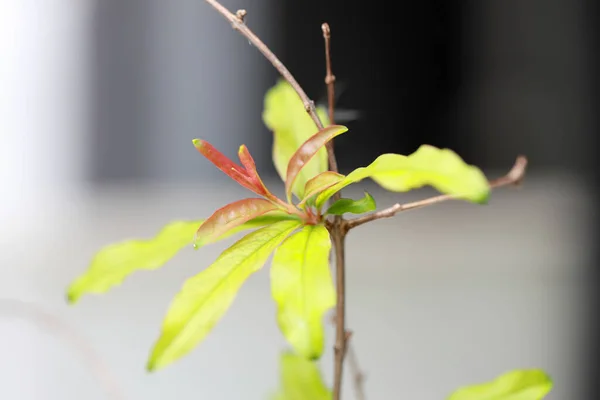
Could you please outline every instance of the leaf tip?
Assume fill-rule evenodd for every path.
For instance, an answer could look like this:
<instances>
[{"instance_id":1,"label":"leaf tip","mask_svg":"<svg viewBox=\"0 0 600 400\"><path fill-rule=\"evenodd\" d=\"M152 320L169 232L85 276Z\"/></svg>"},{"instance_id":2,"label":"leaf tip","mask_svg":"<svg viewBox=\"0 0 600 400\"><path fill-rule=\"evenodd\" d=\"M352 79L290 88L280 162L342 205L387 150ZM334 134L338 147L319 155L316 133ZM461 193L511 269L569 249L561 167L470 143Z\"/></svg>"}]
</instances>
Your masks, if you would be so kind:
<instances>
[{"instance_id":1,"label":"leaf tip","mask_svg":"<svg viewBox=\"0 0 600 400\"><path fill-rule=\"evenodd\" d=\"M489 201L491 193L490 192L492 191L488 190L487 189L476 201L477 203L481 205L487 205Z\"/></svg>"},{"instance_id":2,"label":"leaf tip","mask_svg":"<svg viewBox=\"0 0 600 400\"><path fill-rule=\"evenodd\" d=\"M152 373L158 371L156 370L160 369L160 365L155 357L153 357L149 359L146 365L146 370L148 373Z\"/></svg>"},{"instance_id":3,"label":"leaf tip","mask_svg":"<svg viewBox=\"0 0 600 400\"><path fill-rule=\"evenodd\" d=\"M83 294L83 293L78 287L77 282L79 281L76 281L70 285L67 289L65 297L66 299L67 304L72 305L76 304L79 300Z\"/></svg>"},{"instance_id":4,"label":"leaf tip","mask_svg":"<svg viewBox=\"0 0 600 400\"><path fill-rule=\"evenodd\" d=\"M80 297L80 295L79 295L74 292L70 290L69 290L66 295L66 301L69 305L73 305L77 303Z\"/></svg>"},{"instance_id":5,"label":"leaf tip","mask_svg":"<svg viewBox=\"0 0 600 400\"><path fill-rule=\"evenodd\" d=\"M193 139L192 141L193 145L197 148L201 147L203 143L203 140L199 139Z\"/></svg>"}]
</instances>

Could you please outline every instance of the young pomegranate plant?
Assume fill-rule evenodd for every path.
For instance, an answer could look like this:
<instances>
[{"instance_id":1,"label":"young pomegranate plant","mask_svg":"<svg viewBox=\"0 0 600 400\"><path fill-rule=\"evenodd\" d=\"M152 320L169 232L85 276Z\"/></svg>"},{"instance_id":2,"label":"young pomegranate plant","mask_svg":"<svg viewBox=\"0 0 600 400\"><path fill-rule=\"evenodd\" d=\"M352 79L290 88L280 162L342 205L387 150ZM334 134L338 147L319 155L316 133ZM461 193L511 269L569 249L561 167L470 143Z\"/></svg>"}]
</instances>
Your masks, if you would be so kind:
<instances>
[{"instance_id":1,"label":"young pomegranate plant","mask_svg":"<svg viewBox=\"0 0 600 400\"><path fill-rule=\"evenodd\" d=\"M275 399L340 399L343 362L349 346L350 333L345 326L344 239L350 230L370 221L393 216L399 212L453 199L483 204L488 201L491 188L516 183L523 178L527 159L521 156L507 176L489 182L480 169L466 163L453 151L424 144L410 155L382 154L371 163L344 175L338 172L332 144L334 138L349 131L346 127L334 124L333 85L329 52L329 27L324 23L329 103L328 110L315 107L289 72L266 46L246 26L244 9L232 14L214 0L206 0L271 61L284 78L268 91L265 97L263 117L264 123L273 133L273 163L285 186L285 198L276 197L262 181L248 147L241 145L238 151L239 163L230 159L205 140L194 139L193 144L198 152L230 178L251 192L253 196L224 205L206 219L170 222L153 239L125 241L107 246L96 254L86 272L75 280L68 289L68 302L75 303L85 294L106 292L136 271L158 269L187 246L197 249L243 232L250 231L227 249L209 266L187 280L172 302L163 322L161 331L147 362L147 370L152 371L165 367L191 352L208 334L230 307L237 293L249 276L261 270L272 254L270 272L272 297L277 307L277 324L292 350L283 354L281 361L281 388ZM553 386L548 376L540 370L517 370L504 375L489 383L462 388L450 396L450 400L541 400ZM414 203L398 204L377 212L375 199L367 192L362 199L341 198L341 189L369 178L388 191L405 192L426 186L436 188L442 195ZM332 390L322 381L316 362L324 352L324 315L335 307L336 334L334 384ZM333 250L336 257L334 286L329 260ZM351 219L344 219L347 214L365 214Z\"/></svg>"}]
</instances>

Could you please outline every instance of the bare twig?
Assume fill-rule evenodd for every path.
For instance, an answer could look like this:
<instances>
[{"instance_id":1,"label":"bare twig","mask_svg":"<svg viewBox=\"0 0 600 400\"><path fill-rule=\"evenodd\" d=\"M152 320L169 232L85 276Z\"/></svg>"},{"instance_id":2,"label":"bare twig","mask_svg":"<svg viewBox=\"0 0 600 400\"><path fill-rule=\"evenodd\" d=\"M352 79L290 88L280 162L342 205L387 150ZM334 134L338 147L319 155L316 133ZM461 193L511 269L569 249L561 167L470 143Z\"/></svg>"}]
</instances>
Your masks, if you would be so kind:
<instances>
[{"instance_id":1,"label":"bare twig","mask_svg":"<svg viewBox=\"0 0 600 400\"><path fill-rule=\"evenodd\" d=\"M379 219L391 217L402 211L406 211L431 205L450 200L457 199L453 196L447 195L442 195L406 204L396 204L386 209L361 217L345 221L345 226L347 230L351 229L366 223ZM490 187L494 188L514 184L519 184L523 179L525 175L527 164L527 159L523 156L519 156L514 165L507 175L497 179L490 181Z\"/></svg>"},{"instance_id":2,"label":"bare twig","mask_svg":"<svg viewBox=\"0 0 600 400\"><path fill-rule=\"evenodd\" d=\"M314 103L306 94L302 88L289 71L284 65L264 43L246 26L244 20L247 13L245 10L240 10L235 14L231 13L228 9L223 6L216 0L204 0L231 23L232 27L245 37L257 48L282 76L294 89L302 101L306 110L319 130L323 129L323 124L316 112Z\"/></svg>"},{"instance_id":3,"label":"bare twig","mask_svg":"<svg viewBox=\"0 0 600 400\"><path fill-rule=\"evenodd\" d=\"M353 382L356 398L356 400L366 400L366 397L364 389L365 374L361 370L356 353L354 349L350 340L352 336L351 331L347 331L346 337L347 353L349 369L351 374L353 378ZM331 317L331 324L336 325L337 321L337 317L334 313Z\"/></svg>"},{"instance_id":4,"label":"bare twig","mask_svg":"<svg viewBox=\"0 0 600 400\"><path fill-rule=\"evenodd\" d=\"M354 388L356 396L356 400L366 400L366 397L364 389L364 383L365 377L364 373L360 369L356 353L352 345L348 343L348 363L351 374L353 376L353 380Z\"/></svg>"},{"instance_id":5,"label":"bare twig","mask_svg":"<svg viewBox=\"0 0 600 400\"><path fill-rule=\"evenodd\" d=\"M327 86L328 100L328 110L330 123L334 125L335 97L335 92L334 87L335 81L335 77L332 73L330 48L331 36L330 26L326 23L322 23L322 28L325 45L326 73L325 82ZM334 149L334 143L332 139L327 143L327 147L330 170L338 173L338 167ZM336 200L340 198L341 194L338 191Z\"/></svg>"},{"instance_id":6,"label":"bare twig","mask_svg":"<svg viewBox=\"0 0 600 400\"><path fill-rule=\"evenodd\" d=\"M84 360L92 373L106 392L109 398L116 400L123 400L125 398L115 378L108 367L97 353L89 344L86 339L59 317L44 310L40 307L34 304L19 300L13 299L0 299L0 314L5 314L16 317L24 317L38 324L39 326L52 332L63 339L65 343L75 349Z\"/></svg>"}]
</instances>

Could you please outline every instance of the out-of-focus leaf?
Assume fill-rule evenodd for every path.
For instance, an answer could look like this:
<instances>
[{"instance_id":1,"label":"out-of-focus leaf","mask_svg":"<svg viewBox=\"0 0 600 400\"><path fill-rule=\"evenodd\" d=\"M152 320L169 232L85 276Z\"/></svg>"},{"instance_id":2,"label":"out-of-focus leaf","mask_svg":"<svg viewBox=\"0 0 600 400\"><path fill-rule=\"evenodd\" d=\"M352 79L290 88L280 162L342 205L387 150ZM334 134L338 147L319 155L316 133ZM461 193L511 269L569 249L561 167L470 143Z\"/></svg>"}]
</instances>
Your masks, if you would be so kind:
<instances>
[{"instance_id":1,"label":"out-of-focus leaf","mask_svg":"<svg viewBox=\"0 0 600 400\"><path fill-rule=\"evenodd\" d=\"M477 167L466 164L456 153L448 149L439 149L429 145L422 145L418 150L408 156L393 154L384 154L380 156L367 167L358 168L346 176L343 181L325 190L317 196L316 205L320 207L335 193L348 185L369 177L388 190L396 192L404 192L427 185L431 185L439 191L457 198L477 203L485 203L489 196L490 188L487 180L483 173Z\"/></svg>"},{"instance_id":2,"label":"out-of-focus leaf","mask_svg":"<svg viewBox=\"0 0 600 400\"><path fill-rule=\"evenodd\" d=\"M213 146L205 140L198 139L194 139L193 143L197 150L223 172L242 186L261 196L269 197L270 193L262 183L258 177L251 174L245 168L240 166L220 152ZM239 154L243 154L245 163L249 165L254 163L244 145L240 150Z\"/></svg>"},{"instance_id":3,"label":"out-of-focus leaf","mask_svg":"<svg viewBox=\"0 0 600 400\"><path fill-rule=\"evenodd\" d=\"M267 213L278 209L278 206L267 200L258 198L249 198L231 203L215 211L197 230L194 243L196 247L202 246L209 243L213 240L217 239L226 232L252 219Z\"/></svg>"},{"instance_id":4,"label":"out-of-focus leaf","mask_svg":"<svg viewBox=\"0 0 600 400\"><path fill-rule=\"evenodd\" d=\"M528 370L515 370L502 375L494 380L490 382L461 388L448 397L448 400L541 400L551 391L553 384L551 379L544 371L536 369Z\"/></svg>"},{"instance_id":5,"label":"out-of-focus leaf","mask_svg":"<svg viewBox=\"0 0 600 400\"><path fill-rule=\"evenodd\" d=\"M338 125L331 125L318 132L303 143L290 159L287 170L287 174L285 184L287 198L290 202L293 186L301 171L306 165L317 153L324 145L335 137L347 131L346 127ZM303 186L304 186L306 182L302 182Z\"/></svg>"},{"instance_id":6,"label":"out-of-focus leaf","mask_svg":"<svg viewBox=\"0 0 600 400\"><path fill-rule=\"evenodd\" d=\"M342 215L345 213L360 214L372 211L376 209L376 203L373 197L369 193L365 192L365 197L359 200L356 200L344 198L338 200L327 210L325 214L338 215Z\"/></svg>"},{"instance_id":7,"label":"out-of-focus leaf","mask_svg":"<svg viewBox=\"0 0 600 400\"><path fill-rule=\"evenodd\" d=\"M289 237L274 253L271 271L271 281L272 295L277 305L278 313L277 318L280 329L297 354L310 359L318 359L323 352L324 340L323 316L325 312L335 306L336 300L335 290L329 268L329 257L331 246L329 233L323 225L308 225L298 232Z\"/></svg>"},{"instance_id":8,"label":"out-of-focus leaf","mask_svg":"<svg viewBox=\"0 0 600 400\"><path fill-rule=\"evenodd\" d=\"M272 154L275 167L282 180L286 179L289 161L298 148L308 139L316 133L318 129L306 111L302 102L292 87L285 80L280 80L276 85L269 89L265 96L262 118L265 124L274 134ZM328 169L327 149L321 148L302 170L293 187L293 193L299 198L303 198L304 184L311 178ZM324 126L328 126L329 122L326 109L319 106L316 111Z\"/></svg>"},{"instance_id":9,"label":"out-of-focus leaf","mask_svg":"<svg viewBox=\"0 0 600 400\"><path fill-rule=\"evenodd\" d=\"M345 177L344 175L331 171L326 171L311 179L306 183L304 193L304 197L298 205L301 206L306 203L310 201L312 197L326 189L342 181Z\"/></svg>"},{"instance_id":10,"label":"out-of-focus leaf","mask_svg":"<svg viewBox=\"0 0 600 400\"><path fill-rule=\"evenodd\" d=\"M332 392L324 383L317 364L313 361L308 360L302 357L289 352L282 353L280 361L280 389L272 398L272 400L332 400Z\"/></svg>"},{"instance_id":11,"label":"out-of-focus leaf","mask_svg":"<svg viewBox=\"0 0 600 400\"><path fill-rule=\"evenodd\" d=\"M67 297L70 303L76 303L82 295L94 293L98 294L106 292L111 288L123 282L125 278L139 270L152 270L160 268L186 246L191 246L196 230L203 224L204 220L194 221L175 221L165 226L154 238L145 240L135 239L109 245L98 251L92 260L86 272L75 280L68 288ZM228 231L217 239L222 240L244 230L256 228L284 220L297 220L294 216L281 212L272 212L253 219Z\"/></svg>"},{"instance_id":12,"label":"out-of-focus leaf","mask_svg":"<svg viewBox=\"0 0 600 400\"><path fill-rule=\"evenodd\" d=\"M213 328L230 306L241 286L251 274L261 269L273 250L294 230L301 226L299 221L282 221L262 228L247 235L222 253L213 264L197 275L187 280L182 289L175 297L164 320L160 337L154 347L147 366L150 371L164 367L189 353Z\"/></svg>"}]
</instances>

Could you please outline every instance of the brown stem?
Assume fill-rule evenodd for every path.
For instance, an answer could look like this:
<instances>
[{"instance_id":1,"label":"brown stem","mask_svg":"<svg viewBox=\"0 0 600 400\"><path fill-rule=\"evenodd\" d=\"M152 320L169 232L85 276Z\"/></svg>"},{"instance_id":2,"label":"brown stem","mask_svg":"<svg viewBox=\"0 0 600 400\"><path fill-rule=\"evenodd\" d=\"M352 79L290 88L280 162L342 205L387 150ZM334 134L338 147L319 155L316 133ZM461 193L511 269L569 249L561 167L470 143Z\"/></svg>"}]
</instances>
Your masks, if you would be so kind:
<instances>
[{"instance_id":1,"label":"brown stem","mask_svg":"<svg viewBox=\"0 0 600 400\"><path fill-rule=\"evenodd\" d=\"M334 351L334 377L333 400L340 400L341 396L343 372L344 360L347 349L347 345L348 333L345 328L345 234L342 225L334 223L331 233L335 252L336 262L336 292L337 292L335 321L336 325L336 337Z\"/></svg>"},{"instance_id":2,"label":"brown stem","mask_svg":"<svg viewBox=\"0 0 600 400\"><path fill-rule=\"evenodd\" d=\"M345 226L347 230L351 229L366 223L379 219L391 217L402 211L406 211L431 205L450 200L456 199L456 197L448 195L442 195L406 204L396 204L386 209L361 217L345 221ZM525 175L527 164L527 159L523 156L519 156L514 165L507 175L489 182L491 188L501 187L512 184L519 184L523 179Z\"/></svg>"},{"instance_id":3,"label":"brown stem","mask_svg":"<svg viewBox=\"0 0 600 400\"><path fill-rule=\"evenodd\" d=\"M204 0L231 23L233 29L237 30L240 34L247 38L264 56L293 88L296 92L302 101L306 110L320 131L324 127L316 112L314 103L306 94L302 88L285 66L263 42L246 26L244 20L247 14L245 10L238 10L235 15L215 0Z\"/></svg>"},{"instance_id":4,"label":"brown stem","mask_svg":"<svg viewBox=\"0 0 600 400\"><path fill-rule=\"evenodd\" d=\"M330 123L334 125L334 112L335 108L334 104L335 100L335 90L334 92L335 77L332 73L330 49L331 33L328 23L323 23L322 28L325 45L326 73L325 82L327 86L328 100L328 110ZM328 153L330 171L339 172L334 150L334 143L332 139L326 145ZM341 197L341 193L337 192L334 196L334 201Z\"/></svg>"}]
</instances>

